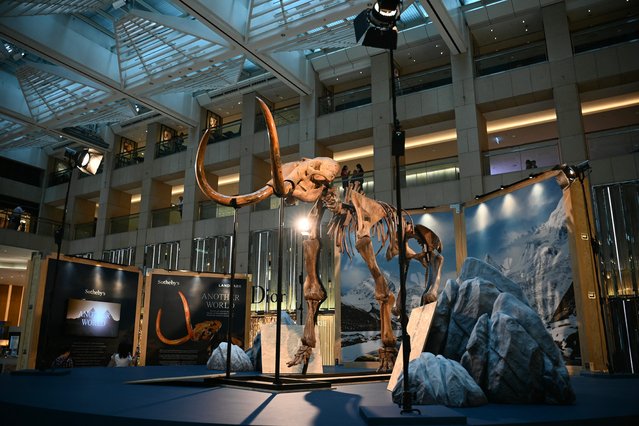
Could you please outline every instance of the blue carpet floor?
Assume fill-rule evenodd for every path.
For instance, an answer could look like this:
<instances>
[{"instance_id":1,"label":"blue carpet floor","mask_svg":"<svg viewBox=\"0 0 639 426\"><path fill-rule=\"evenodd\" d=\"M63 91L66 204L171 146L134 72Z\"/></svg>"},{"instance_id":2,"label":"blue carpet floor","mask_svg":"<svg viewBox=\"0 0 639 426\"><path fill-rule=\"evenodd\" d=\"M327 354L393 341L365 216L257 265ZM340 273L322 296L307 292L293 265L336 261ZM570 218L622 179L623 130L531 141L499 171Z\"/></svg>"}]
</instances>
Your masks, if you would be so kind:
<instances>
[{"instance_id":1,"label":"blue carpet floor","mask_svg":"<svg viewBox=\"0 0 639 426\"><path fill-rule=\"evenodd\" d=\"M173 367L89 368L75 368L65 375L0 375L0 425L7 426L49 425L62 423L66 425L152 425L159 426L182 425L364 425L368 423L360 413L360 407L379 407L399 413L399 407L392 403L390 392L386 390L386 382L380 381L352 384L333 384L331 389L296 392L259 391L231 386L216 386L190 385L202 382L202 376L221 372L210 371L203 366L177 366ZM478 408L449 409L460 416L454 419L471 425L639 425L639 377L622 377L581 375L572 377L572 382L577 398L576 403L568 406L489 404ZM193 377L189 380L171 381L163 384L131 384L132 380ZM428 406L416 406L424 415L434 411ZM392 420L380 420L379 424L394 424ZM339 367L329 372L339 372Z\"/></svg>"}]
</instances>

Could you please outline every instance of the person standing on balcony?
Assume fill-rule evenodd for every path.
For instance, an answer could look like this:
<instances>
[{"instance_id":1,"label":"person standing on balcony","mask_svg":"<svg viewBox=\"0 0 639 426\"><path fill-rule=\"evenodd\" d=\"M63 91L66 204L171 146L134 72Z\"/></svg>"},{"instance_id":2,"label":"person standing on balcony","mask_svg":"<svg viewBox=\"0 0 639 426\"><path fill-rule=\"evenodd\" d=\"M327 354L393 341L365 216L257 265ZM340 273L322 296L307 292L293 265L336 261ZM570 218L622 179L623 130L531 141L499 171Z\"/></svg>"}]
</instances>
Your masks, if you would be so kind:
<instances>
[{"instance_id":1,"label":"person standing on balcony","mask_svg":"<svg viewBox=\"0 0 639 426\"><path fill-rule=\"evenodd\" d=\"M179 196L177 205L180 216L182 219L183 203L183 196Z\"/></svg>"},{"instance_id":2,"label":"person standing on balcony","mask_svg":"<svg viewBox=\"0 0 639 426\"><path fill-rule=\"evenodd\" d=\"M356 191L363 193L364 192L363 188L364 178L364 171L361 165L361 164L358 163L352 175L352 182L354 183L354 187Z\"/></svg>"},{"instance_id":3,"label":"person standing on balcony","mask_svg":"<svg viewBox=\"0 0 639 426\"><path fill-rule=\"evenodd\" d=\"M13 211L9 219L9 229L18 230L20 225L21 217L24 211L20 206L17 206Z\"/></svg>"},{"instance_id":4,"label":"person standing on balcony","mask_svg":"<svg viewBox=\"0 0 639 426\"><path fill-rule=\"evenodd\" d=\"M345 191L346 191L349 185L350 174L350 170L349 170L347 165L343 165L341 172L342 186L344 190Z\"/></svg>"}]
</instances>

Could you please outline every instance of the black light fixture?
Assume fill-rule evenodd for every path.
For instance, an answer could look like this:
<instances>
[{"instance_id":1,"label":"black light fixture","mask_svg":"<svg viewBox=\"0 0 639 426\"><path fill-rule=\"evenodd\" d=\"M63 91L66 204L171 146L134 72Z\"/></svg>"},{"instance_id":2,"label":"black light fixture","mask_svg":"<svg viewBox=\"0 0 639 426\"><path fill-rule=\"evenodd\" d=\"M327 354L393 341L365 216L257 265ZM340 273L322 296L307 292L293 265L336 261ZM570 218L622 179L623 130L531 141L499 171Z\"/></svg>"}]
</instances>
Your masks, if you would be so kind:
<instances>
[{"instance_id":1,"label":"black light fixture","mask_svg":"<svg viewBox=\"0 0 639 426\"><path fill-rule=\"evenodd\" d=\"M399 20L403 4L403 0L377 0L372 8L366 9L356 16L354 23L356 42L362 41L362 45L371 47L375 47L385 49L396 49L397 45L398 32L395 24Z\"/></svg>"},{"instance_id":2,"label":"black light fixture","mask_svg":"<svg viewBox=\"0 0 639 426\"><path fill-rule=\"evenodd\" d=\"M570 182L571 182L578 178L581 180L584 176L587 171L591 169L588 159L575 165L568 165L563 167L563 171Z\"/></svg>"},{"instance_id":3,"label":"black light fixture","mask_svg":"<svg viewBox=\"0 0 639 426\"><path fill-rule=\"evenodd\" d=\"M79 151L69 148L65 148L65 155L69 160L71 168L77 168L86 174L95 175L97 172L103 158L103 154L96 150L91 148L86 148Z\"/></svg>"}]
</instances>

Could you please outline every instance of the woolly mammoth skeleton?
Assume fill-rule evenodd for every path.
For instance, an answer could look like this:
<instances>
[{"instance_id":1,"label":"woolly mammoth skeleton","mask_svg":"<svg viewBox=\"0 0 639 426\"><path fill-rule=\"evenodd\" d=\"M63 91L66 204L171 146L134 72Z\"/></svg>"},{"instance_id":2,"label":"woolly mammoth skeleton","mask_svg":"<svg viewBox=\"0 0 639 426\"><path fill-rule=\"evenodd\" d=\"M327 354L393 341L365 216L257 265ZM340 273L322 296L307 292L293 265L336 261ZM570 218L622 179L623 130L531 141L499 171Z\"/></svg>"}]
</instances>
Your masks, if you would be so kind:
<instances>
[{"instance_id":1,"label":"woolly mammoth skeleton","mask_svg":"<svg viewBox=\"0 0 639 426\"><path fill-rule=\"evenodd\" d=\"M337 188L331 186L340 171L340 165L330 157L319 157L282 164L277 133L273 118L266 104L258 98L258 102L266 120L270 146L270 162L272 179L263 187L249 194L230 196L219 194L207 181L204 166L204 157L211 128L207 129L200 140L196 160L196 180L201 190L211 199L220 204L236 208L258 203L273 195L279 197L288 203L299 201L314 203L309 215L310 235L303 243L305 269L307 273L303 285L303 294L307 307L303 335L299 349L287 365L307 364L316 344L314 331L319 307L326 298L327 294L318 274L317 268L320 250L320 221L326 209L333 213L328 232L339 247L350 256L352 252L345 236L354 231L356 238L355 247L367 265L375 281L375 298L380 306L381 340L379 371L391 371L397 355L396 340L392 330L391 317L395 298L376 261L371 236L375 236L382 241L382 248L388 244L386 256L389 260L400 252L396 233L398 221L403 225L407 258L418 260L429 272L425 284L434 283L422 297L422 303L434 301L438 290L443 259L441 255L441 242L433 232L421 225L414 225L407 214L398 214L395 208L388 204L370 199L351 186L346 192L345 200L340 200ZM417 253L408 246L407 241L412 238L422 246L422 251Z\"/></svg>"}]
</instances>

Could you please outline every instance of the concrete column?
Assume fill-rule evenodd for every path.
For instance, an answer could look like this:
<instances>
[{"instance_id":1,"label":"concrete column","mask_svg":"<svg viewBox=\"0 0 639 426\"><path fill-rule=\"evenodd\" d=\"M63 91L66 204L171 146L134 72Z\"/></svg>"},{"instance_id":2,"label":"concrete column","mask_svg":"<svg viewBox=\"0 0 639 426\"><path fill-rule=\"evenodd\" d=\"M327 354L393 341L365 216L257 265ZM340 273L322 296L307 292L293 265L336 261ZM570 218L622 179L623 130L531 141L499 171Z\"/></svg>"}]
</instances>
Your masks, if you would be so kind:
<instances>
[{"instance_id":1,"label":"concrete column","mask_svg":"<svg viewBox=\"0 0 639 426\"><path fill-rule=\"evenodd\" d=\"M477 109L474 81L474 67L472 43L467 39L469 49L465 52L451 57L451 66L453 86L453 96L457 137L458 158L460 170L460 194L462 200L470 200L476 195L484 192L482 158L482 152L487 150L487 136L486 123L482 113Z\"/></svg>"},{"instance_id":2,"label":"concrete column","mask_svg":"<svg viewBox=\"0 0 639 426\"><path fill-rule=\"evenodd\" d=\"M299 158L312 158L321 156L332 157L331 151L317 143L316 123L319 113L318 94L322 93L322 84L317 74L311 67L307 67L307 81L313 82L313 92L309 95L300 96L299 147Z\"/></svg>"},{"instance_id":3,"label":"concrete column","mask_svg":"<svg viewBox=\"0 0 639 426\"><path fill-rule=\"evenodd\" d=\"M587 159L587 148L584 134L579 93L577 85L567 16L564 1L541 8L542 12L548 56L551 72L551 79L557 117L557 126L559 138L559 145L562 163L574 164Z\"/></svg>"},{"instance_id":4,"label":"concrete column","mask_svg":"<svg viewBox=\"0 0 639 426\"><path fill-rule=\"evenodd\" d=\"M391 74L390 53L386 52L381 54L371 57L372 124L373 130L373 147L375 154L373 160L375 195L377 200L395 204L394 185L394 160L391 141L393 122L391 91ZM403 165L403 156L400 161Z\"/></svg>"},{"instance_id":5,"label":"concrete column","mask_svg":"<svg viewBox=\"0 0 639 426\"><path fill-rule=\"evenodd\" d=\"M186 168L184 174L183 184L184 188L183 197L183 205L181 221L179 226L180 248L178 263L178 268L189 270L191 269L191 263L195 223L198 219L199 203L202 199L206 199L197 185L195 174L195 162L198 145L201 133L204 129L202 125L206 119L206 110L199 108L200 117L199 122L201 127L194 127L189 129L187 140L185 140L186 146ZM217 178L214 183L217 185Z\"/></svg>"}]
</instances>

